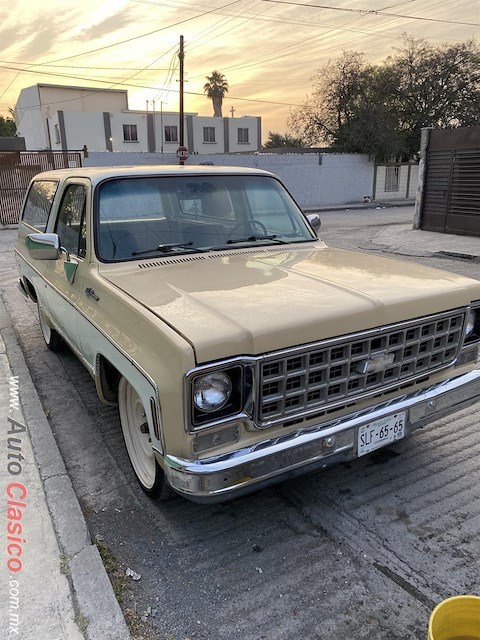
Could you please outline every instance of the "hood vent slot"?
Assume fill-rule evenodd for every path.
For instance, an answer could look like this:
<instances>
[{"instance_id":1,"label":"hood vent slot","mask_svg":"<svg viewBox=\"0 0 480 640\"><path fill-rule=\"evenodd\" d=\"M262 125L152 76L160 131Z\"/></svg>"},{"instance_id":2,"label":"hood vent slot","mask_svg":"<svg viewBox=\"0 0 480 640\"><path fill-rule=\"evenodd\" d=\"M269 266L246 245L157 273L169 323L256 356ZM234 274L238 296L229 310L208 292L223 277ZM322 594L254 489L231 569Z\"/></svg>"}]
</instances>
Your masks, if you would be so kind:
<instances>
[{"instance_id":1,"label":"hood vent slot","mask_svg":"<svg viewBox=\"0 0 480 640\"><path fill-rule=\"evenodd\" d=\"M259 254L271 252L288 251L292 248L284 245L276 245L271 247L260 247L244 249L233 250L229 250L221 252L216 253L208 254L208 258L213 259L240 255L246 255ZM306 250L306 249L311 250L311 245L306 246L295 247L295 251L303 249Z\"/></svg>"},{"instance_id":2,"label":"hood vent slot","mask_svg":"<svg viewBox=\"0 0 480 640\"><path fill-rule=\"evenodd\" d=\"M208 259L217 259L226 257L259 254L272 252L276 252L288 250L286 246L280 245L269 247L258 247L245 249L229 250L214 252L208 254L180 256L176 258L172 257L140 264L138 265L140 269L146 269L154 267L160 267L168 265L200 261L204 261ZM303 249L306 250L311 250L311 245L307 245L308 246L295 247L295 251Z\"/></svg>"},{"instance_id":3,"label":"hood vent slot","mask_svg":"<svg viewBox=\"0 0 480 640\"><path fill-rule=\"evenodd\" d=\"M184 256L175 258L171 258L163 259L160 261L155 261L144 263L138 265L140 269L146 269L154 267L161 267L167 265L182 263L192 262L206 259L204 255L197 255L193 256Z\"/></svg>"}]
</instances>

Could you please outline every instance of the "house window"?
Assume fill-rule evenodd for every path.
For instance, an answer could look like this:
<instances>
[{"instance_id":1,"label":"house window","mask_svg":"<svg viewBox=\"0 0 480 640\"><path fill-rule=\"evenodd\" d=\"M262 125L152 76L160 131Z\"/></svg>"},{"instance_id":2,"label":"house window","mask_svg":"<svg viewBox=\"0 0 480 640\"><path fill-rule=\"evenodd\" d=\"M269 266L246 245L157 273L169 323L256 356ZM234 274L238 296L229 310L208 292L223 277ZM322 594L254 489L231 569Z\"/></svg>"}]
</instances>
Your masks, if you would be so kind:
<instances>
[{"instance_id":1,"label":"house window","mask_svg":"<svg viewBox=\"0 0 480 640\"><path fill-rule=\"evenodd\" d=\"M164 129L164 136L165 142L178 142L178 130L177 126L165 126Z\"/></svg>"},{"instance_id":2,"label":"house window","mask_svg":"<svg viewBox=\"0 0 480 640\"><path fill-rule=\"evenodd\" d=\"M215 128L213 127L203 127L203 142L208 143L214 143L215 141Z\"/></svg>"},{"instance_id":3,"label":"house window","mask_svg":"<svg viewBox=\"0 0 480 640\"><path fill-rule=\"evenodd\" d=\"M399 182L400 166L387 166L385 169L385 179L384 192L399 192Z\"/></svg>"},{"instance_id":4,"label":"house window","mask_svg":"<svg viewBox=\"0 0 480 640\"><path fill-rule=\"evenodd\" d=\"M123 140L127 142L136 142L138 141L137 132L137 125L129 124L124 124L123 127Z\"/></svg>"},{"instance_id":5,"label":"house window","mask_svg":"<svg viewBox=\"0 0 480 640\"><path fill-rule=\"evenodd\" d=\"M249 132L248 128L238 128L237 131L237 139L238 143L249 143Z\"/></svg>"},{"instance_id":6,"label":"house window","mask_svg":"<svg viewBox=\"0 0 480 640\"><path fill-rule=\"evenodd\" d=\"M60 133L60 129L58 124L55 124L54 126L55 138L55 143L58 144L61 142Z\"/></svg>"}]
</instances>

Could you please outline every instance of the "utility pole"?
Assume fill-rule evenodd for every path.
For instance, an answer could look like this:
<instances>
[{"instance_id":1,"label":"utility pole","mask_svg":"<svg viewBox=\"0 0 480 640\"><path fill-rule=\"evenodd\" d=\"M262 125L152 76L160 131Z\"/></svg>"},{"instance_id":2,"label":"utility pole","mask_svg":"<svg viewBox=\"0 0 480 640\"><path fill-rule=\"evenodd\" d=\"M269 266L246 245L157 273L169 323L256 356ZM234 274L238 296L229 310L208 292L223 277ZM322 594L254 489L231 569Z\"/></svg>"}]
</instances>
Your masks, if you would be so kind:
<instances>
[{"instance_id":1,"label":"utility pole","mask_svg":"<svg viewBox=\"0 0 480 640\"><path fill-rule=\"evenodd\" d=\"M152 100L153 110L153 150L155 153L157 149L156 142L156 132L155 113L155 100Z\"/></svg>"},{"instance_id":2,"label":"utility pole","mask_svg":"<svg viewBox=\"0 0 480 640\"><path fill-rule=\"evenodd\" d=\"M180 148L184 148L184 39L182 34L180 37L179 61L180 65L179 74L180 72L179 83L179 97L180 101L179 116L179 144ZM179 158L179 164L181 165L185 164L183 158Z\"/></svg>"},{"instance_id":3,"label":"utility pole","mask_svg":"<svg viewBox=\"0 0 480 640\"><path fill-rule=\"evenodd\" d=\"M163 156L164 150L164 136L163 117L163 103L161 100L160 104L161 108L160 113L160 118L161 138L161 152Z\"/></svg>"}]
</instances>

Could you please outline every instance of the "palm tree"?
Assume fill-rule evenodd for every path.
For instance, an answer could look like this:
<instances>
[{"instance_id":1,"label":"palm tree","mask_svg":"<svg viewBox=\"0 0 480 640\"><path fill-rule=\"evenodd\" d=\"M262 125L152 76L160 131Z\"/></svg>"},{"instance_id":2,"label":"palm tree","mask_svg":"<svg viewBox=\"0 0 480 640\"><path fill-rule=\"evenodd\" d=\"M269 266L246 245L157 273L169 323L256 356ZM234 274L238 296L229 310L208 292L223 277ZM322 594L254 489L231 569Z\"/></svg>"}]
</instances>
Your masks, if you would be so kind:
<instances>
[{"instance_id":1,"label":"palm tree","mask_svg":"<svg viewBox=\"0 0 480 640\"><path fill-rule=\"evenodd\" d=\"M210 76L206 76L207 82L204 86L204 92L207 96L207 97L212 99L214 111L214 116L222 117L222 106L223 98L228 91L228 83L224 75L217 71L213 71Z\"/></svg>"}]
</instances>

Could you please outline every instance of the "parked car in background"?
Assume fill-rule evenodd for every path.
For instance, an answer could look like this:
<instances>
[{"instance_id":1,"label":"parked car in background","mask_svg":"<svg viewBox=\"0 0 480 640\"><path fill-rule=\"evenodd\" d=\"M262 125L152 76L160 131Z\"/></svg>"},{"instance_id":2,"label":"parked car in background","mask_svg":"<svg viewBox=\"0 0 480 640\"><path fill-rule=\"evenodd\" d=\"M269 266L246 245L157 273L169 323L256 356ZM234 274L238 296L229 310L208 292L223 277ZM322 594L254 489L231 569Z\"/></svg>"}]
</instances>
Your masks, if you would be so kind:
<instances>
[{"instance_id":1,"label":"parked car in background","mask_svg":"<svg viewBox=\"0 0 480 640\"><path fill-rule=\"evenodd\" d=\"M144 491L152 497L167 497L172 490L195 501L221 501L290 477L364 455L401 440L417 428L476 402L480 392L480 374L476 368L480 333L480 284L464 277L382 257L328 247L315 234L318 218L305 216L275 175L255 169L207 166L85 168L45 172L34 177L24 201L16 250L22 292L37 304L40 324L47 347L54 350L66 342L90 372L102 402L118 405L122 431L133 469Z\"/></svg>"}]
</instances>

